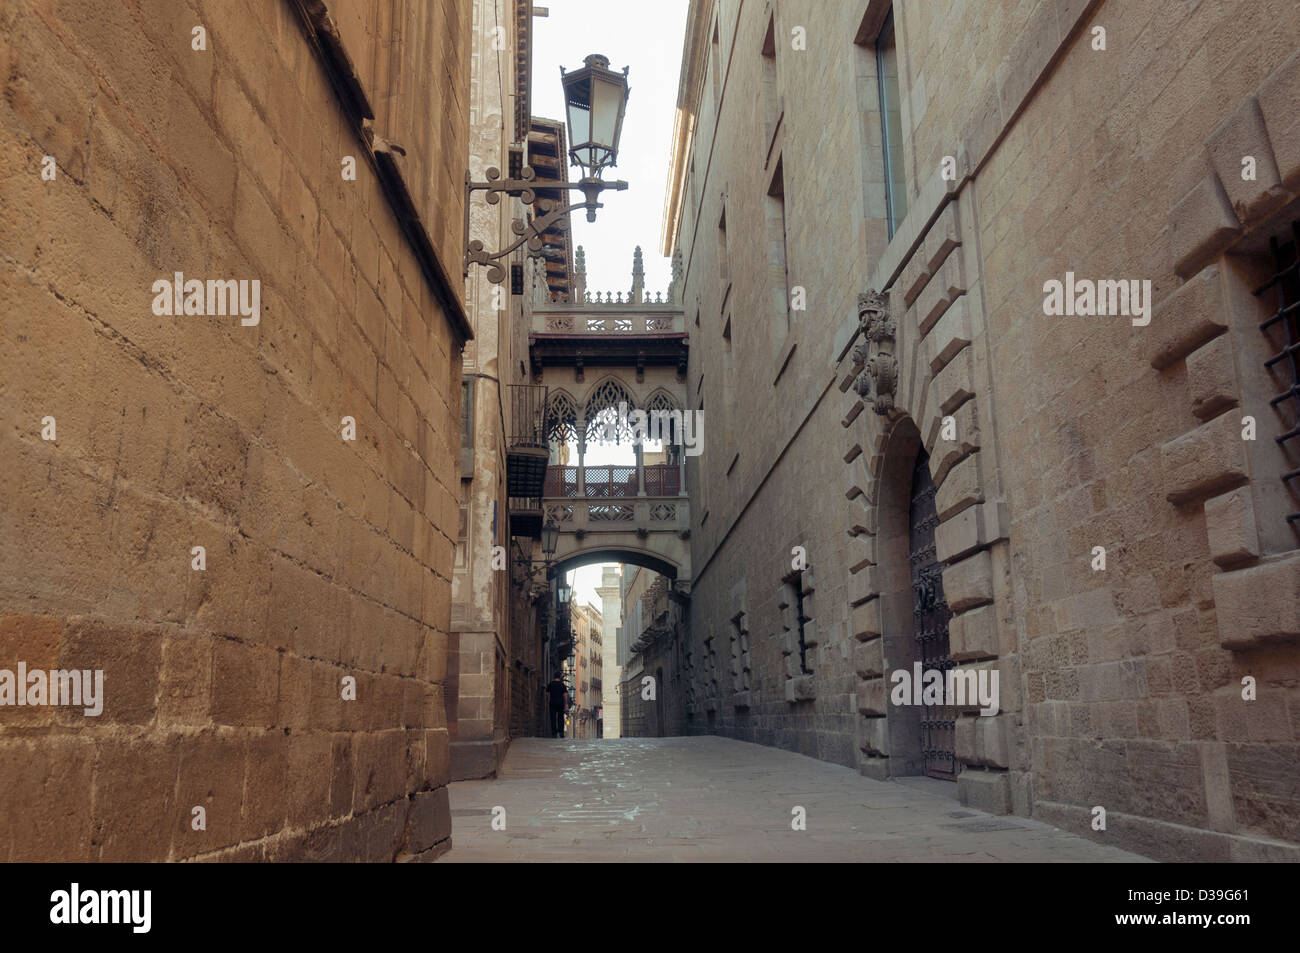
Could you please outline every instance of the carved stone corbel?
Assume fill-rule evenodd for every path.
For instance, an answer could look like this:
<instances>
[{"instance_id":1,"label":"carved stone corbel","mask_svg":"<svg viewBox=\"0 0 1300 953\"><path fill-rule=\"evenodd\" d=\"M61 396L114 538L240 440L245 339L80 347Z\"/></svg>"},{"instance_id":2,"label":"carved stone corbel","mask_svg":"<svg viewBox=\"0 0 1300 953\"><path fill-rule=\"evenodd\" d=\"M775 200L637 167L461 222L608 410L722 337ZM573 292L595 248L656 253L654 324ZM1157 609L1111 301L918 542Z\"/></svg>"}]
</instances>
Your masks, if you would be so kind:
<instances>
[{"instance_id":1,"label":"carved stone corbel","mask_svg":"<svg viewBox=\"0 0 1300 953\"><path fill-rule=\"evenodd\" d=\"M865 364L865 369L855 383L855 391L865 399L870 398L874 412L881 415L891 414L895 407L894 401L898 382L898 363L894 353L896 341L896 323L890 312L889 296L871 289L857 297L860 328L864 339L853 351L855 362Z\"/></svg>"}]
</instances>

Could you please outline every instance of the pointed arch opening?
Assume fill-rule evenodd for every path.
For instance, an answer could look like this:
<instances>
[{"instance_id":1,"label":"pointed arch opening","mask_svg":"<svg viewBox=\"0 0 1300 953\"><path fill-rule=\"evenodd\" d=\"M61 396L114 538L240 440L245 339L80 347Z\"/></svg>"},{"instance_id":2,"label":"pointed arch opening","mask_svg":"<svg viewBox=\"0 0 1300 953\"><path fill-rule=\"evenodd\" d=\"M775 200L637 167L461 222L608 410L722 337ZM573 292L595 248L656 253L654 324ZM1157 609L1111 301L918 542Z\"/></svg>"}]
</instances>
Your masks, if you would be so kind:
<instances>
[{"instance_id":1,"label":"pointed arch opening","mask_svg":"<svg viewBox=\"0 0 1300 953\"><path fill-rule=\"evenodd\" d=\"M632 443L634 434L627 417L636 405L628 388L617 377L609 377L596 385L590 392L585 405L585 428L584 439L587 444L597 444L606 443L619 444Z\"/></svg>"}]
</instances>

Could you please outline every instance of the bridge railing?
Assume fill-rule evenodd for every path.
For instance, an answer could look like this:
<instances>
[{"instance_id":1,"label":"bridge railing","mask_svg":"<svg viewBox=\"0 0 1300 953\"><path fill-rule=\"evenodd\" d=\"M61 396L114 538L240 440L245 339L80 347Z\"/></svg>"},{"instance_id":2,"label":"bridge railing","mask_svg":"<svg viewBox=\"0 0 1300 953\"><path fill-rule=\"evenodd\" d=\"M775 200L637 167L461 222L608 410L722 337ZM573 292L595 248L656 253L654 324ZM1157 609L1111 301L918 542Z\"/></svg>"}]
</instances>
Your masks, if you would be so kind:
<instances>
[{"instance_id":1,"label":"bridge railing","mask_svg":"<svg viewBox=\"0 0 1300 953\"><path fill-rule=\"evenodd\" d=\"M626 531L649 532L668 531L682 533L690 530L689 498L681 496L646 497L547 498L543 501L544 517L556 523L562 533L593 533Z\"/></svg>"},{"instance_id":2,"label":"bridge railing","mask_svg":"<svg viewBox=\"0 0 1300 953\"><path fill-rule=\"evenodd\" d=\"M685 333L684 315L679 308L664 308L660 310L645 310L643 306L631 306L625 311L616 310L596 312L580 308L560 308L538 309L533 312L533 332L540 333L614 335L625 334L646 334Z\"/></svg>"},{"instance_id":3,"label":"bridge railing","mask_svg":"<svg viewBox=\"0 0 1300 953\"><path fill-rule=\"evenodd\" d=\"M552 466L547 471L544 494L548 498L634 498L640 495L637 467L633 466L588 465L584 467L568 466ZM652 464L641 467L645 496L668 497L679 495L681 487L681 467L676 464Z\"/></svg>"}]
</instances>

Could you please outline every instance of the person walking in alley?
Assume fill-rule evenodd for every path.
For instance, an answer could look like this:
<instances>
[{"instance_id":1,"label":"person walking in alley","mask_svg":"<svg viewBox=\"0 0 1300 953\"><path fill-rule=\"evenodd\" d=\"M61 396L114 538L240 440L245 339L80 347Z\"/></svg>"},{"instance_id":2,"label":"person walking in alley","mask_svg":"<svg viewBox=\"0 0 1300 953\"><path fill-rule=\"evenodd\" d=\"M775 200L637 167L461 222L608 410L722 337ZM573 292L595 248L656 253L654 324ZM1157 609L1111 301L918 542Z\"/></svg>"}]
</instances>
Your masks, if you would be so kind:
<instances>
[{"instance_id":1,"label":"person walking in alley","mask_svg":"<svg viewBox=\"0 0 1300 953\"><path fill-rule=\"evenodd\" d=\"M564 717L570 703L568 692L558 672L546 687L549 697L551 737L564 738Z\"/></svg>"}]
</instances>

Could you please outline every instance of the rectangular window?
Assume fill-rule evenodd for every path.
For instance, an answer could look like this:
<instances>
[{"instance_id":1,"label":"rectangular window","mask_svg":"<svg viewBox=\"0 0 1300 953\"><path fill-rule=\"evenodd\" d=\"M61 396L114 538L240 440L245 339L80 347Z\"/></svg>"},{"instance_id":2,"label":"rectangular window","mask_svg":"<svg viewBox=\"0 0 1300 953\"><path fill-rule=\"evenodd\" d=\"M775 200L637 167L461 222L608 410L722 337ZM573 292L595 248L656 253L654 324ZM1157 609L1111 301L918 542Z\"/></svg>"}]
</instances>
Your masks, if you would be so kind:
<instances>
[{"instance_id":1,"label":"rectangular window","mask_svg":"<svg viewBox=\"0 0 1300 953\"><path fill-rule=\"evenodd\" d=\"M898 64L892 9L887 15L875 43L876 66L881 124L881 137L884 168L888 231L891 239L908 211L902 149L902 124L901 119Z\"/></svg>"},{"instance_id":2,"label":"rectangular window","mask_svg":"<svg viewBox=\"0 0 1300 953\"><path fill-rule=\"evenodd\" d=\"M805 624L811 619L805 614L802 572L796 572L791 582L794 596L795 621L797 625L797 642L800 668L803 674L811 674L808 665L808 646L806 640Z\"/></svg>"},{"instance_id":3,"label":"rectangular window","mask_svg":"<svg viewBox=\"0 0 1300 953\"><path fill-rule=\"evenodd\" d=\"M1282 490L1282 500L1300 498L1300 467L1295 466L1300 459L1300 221L1291 222L1291 241L1274 236L1269 239L1272 277L1253 291L1254 295L1263 298L1274 310L1258 327L1265 336L1268 358L1263 362L1275 393L1269 400L1281 432L1273 440L1280 452ZM1300 531L1300 510L1285 515L1286 522Z\"/></svg>"}]
</instances>

